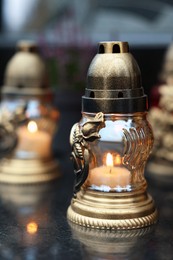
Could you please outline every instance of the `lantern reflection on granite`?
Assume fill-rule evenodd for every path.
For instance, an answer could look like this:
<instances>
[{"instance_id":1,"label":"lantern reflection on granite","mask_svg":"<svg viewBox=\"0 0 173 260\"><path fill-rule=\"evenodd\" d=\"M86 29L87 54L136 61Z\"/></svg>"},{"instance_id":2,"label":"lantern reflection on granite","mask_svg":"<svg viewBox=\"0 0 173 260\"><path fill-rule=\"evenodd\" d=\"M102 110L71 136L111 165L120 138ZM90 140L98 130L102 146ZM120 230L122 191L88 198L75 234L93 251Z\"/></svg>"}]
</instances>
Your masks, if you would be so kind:
<instances>
[{"instance_id":1,"label":"lantern reflection on granite","mask_svg":"<svg viewBox=\"0 0 173 260\"><path fill-rule=\"evenodd\" d=\"M147 102L147 98L141 86L141 80L140 71L136 62L133 57L128 51L128 44L125 42L104 42L99 44L99 52L93 60L88 70L87 85L85 95L82 99L82 118L80 122L75 124L72 128L70 136L70 142L72 146L72 157L74 160L75 176L76 175L74 191L74 197L68 210L68 216L69 220L80 225L94 228L107 229L130 229L148 226L156 222L157 214L153 200L146 190L147 185L144 175L144 168L153 144L153 137L151 128L146 118Z\"/></svg>"},{"instance_id":2,"label":"lantern reflection on granite","mask_svg":"<svg viewBox=\"0 0 173 260\"><path fill-rule=\"evenodd\" d=\"M13 154L1 160L0 169L0 181L5 182L40 182L50 180L56 178L58 174L58 166L57 161L54 160L52 154L52 140L58 123L59 113L52 105L53 94L48 84L48 78L45 64L44 62L39 54L37 46L33 43L28 41L21 41L18 45L18 51L12 58L7 65L5 76L5 83L2 89L1 116L2 122L10 122L14 126L18 141L16 148L13 152Z\"/></svg>"},{"instance_id":3,"label":"lantern reflection on granite","mask_svg":"<svg viewBox=\"0 0 173 260\"><path fill-rule=\"evenodd\" d=\"M58 241L56 241L57 229L54 224L52 210L55 206L54 201L55 193L57 189L57 183L56 180L53 182L36 183L20 185L22 184L0 183L0 196L2 209L5 215L1 221L3 224L5 235L1 233L0 236L1 245L0 252L0 259L19 259L19 251L21 250L22 259L42 259L44 254L44 259L58 259L59 250L55 250L60 246Z\"/></svg>"},{"instance_id":4,"label":"lantern reflection on granite","mask_svg":"<svg viewBox=\"0 0 173 260\"><path fill-rule=\"evenodd\" d=\"M100 230L88 228L84 228L78 225L72 224L74 223L68 222L71 229L73 238L80 242L82 246L83 255L85 255L85 259L99 260L122 259L122 260L127 259L133 259L135 253L136 259L140 259L142 254L146 247L146 245L150 238L149 234L151 235L154 230L153 226L147 227L141 229L125 230L117 230L115 233L110 230ZM135 250L137 245L139 250ZM136 252L139 256L137 258Z\"/></svg>"},{"instance_id":5,"label":"lantern reflection on granite","mask_svg":"<svg viewBox=\"0 0 173 260\"><path fill-rule=\"evenodd\" d=\"M26 227L26 229L29 234L33 234L37 233L38 229L38 224L35 222L29 222Z\"/></svg>"}]
</instances>

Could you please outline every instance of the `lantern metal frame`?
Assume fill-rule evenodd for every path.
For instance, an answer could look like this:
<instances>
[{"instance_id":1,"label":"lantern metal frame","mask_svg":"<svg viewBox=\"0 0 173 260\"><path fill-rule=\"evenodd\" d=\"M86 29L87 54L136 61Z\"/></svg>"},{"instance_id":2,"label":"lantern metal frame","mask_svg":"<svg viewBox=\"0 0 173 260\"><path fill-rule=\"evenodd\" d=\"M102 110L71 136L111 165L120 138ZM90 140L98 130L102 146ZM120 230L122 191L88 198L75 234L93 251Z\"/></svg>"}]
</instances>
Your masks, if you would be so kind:
<instances>
[{"instance_id":1,"label":"lantern metal frame","mask_svg":"<svg viewBox=\"0 0 173 260\"><path fill-rule=\"evenodd\" d=\"M74 194L67 212L67 216L70 221L76 224L87 227L99 229L109 229L113 230L122 229L133 229L147 227L157 222L157 210L154 202L152 198L147 192L147 184L145 180L140 187L133 190L117 192L113 191L107 192L89 189L86 184L89 173L89 163L93 153L91 144L100 138L100 130L105 127L106 122L105 118L107 114L116 114L120 116L124 114L133 116L136 113L146 114L147 108L147 97L144 93L141 84L140 72L137 64L133 57L129 52L128 44L125 42L101 42L99 45L99 52L94 58L88 70L87 85L84 96L82 98L82 113L93 113L95 117L74 125L71 130L70 141L72 148L72 156L74 163L75 182L74 189ZM153 138L152 132L146 118L147 128L146 132L139 129L129 129L129 133L126 129L122 129L126 148L131 147L129 151L134 152L135 147L140 143L141 147L146 138L146 144L141 152L144 156L142 164L144 166L152 148ZM129 160L122 162L127 166ZM114 49L119 51L114 54ZM149 137L146 136L148 133Z\"/></svg>"}]
</instances>

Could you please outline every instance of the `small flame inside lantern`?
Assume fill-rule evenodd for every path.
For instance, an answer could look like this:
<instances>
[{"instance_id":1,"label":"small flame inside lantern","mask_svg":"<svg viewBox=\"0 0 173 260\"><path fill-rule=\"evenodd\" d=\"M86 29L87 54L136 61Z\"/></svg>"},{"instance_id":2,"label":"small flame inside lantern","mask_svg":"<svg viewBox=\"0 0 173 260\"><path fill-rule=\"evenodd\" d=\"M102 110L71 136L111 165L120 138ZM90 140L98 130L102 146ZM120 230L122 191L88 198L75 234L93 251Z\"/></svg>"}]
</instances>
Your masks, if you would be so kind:
<instances>
[{"instance_id":1,"label":"small flame inside lantern","mask_svg":"<svg viewBox=\"0 0 173 260\"><path fill-rule=\"evenodd\" d=\"M120 155L118 154L117 154L114 159L114 164L117 165L121 165L122 164L122 160Z\"/></svg>"},{"instance_id":2,"label":"small flame inside lantern","mask_svg":"<svg viewBox=\"0 0 173 260\"><path fill-rule=\"evenodd\" d=\"M33 133L37 132L38 128L36 122L35 121L31 121L29 122L27 127L29 132L32 133Z\"/></svg>"}]
</instances>

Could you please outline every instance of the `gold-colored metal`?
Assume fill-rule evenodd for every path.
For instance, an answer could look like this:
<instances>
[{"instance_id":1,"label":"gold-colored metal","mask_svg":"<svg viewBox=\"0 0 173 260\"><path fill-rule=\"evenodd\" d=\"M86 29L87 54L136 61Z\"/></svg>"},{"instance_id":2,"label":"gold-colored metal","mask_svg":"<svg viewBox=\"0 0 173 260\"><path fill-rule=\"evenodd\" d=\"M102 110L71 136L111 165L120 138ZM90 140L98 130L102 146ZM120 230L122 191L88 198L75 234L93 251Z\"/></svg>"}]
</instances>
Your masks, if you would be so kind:
<instances>
[{"instance_id":1,"label":"gold-colored metal","mask_svg":"<svg viewBox=\"0 0 173 260\"><path fill-rule=\"evenodd\" d=\"M48 80L48 76L45 63L44 62L38 51L38 46L34 42L28 41L20 41L17 46L18 50L10 60L7 64L5 72L4 80L4 84L2 87L2 95L13 94L17 95L34 96L36 95L41 96L48 94L51 92L49 88Z\"/></svg>"},{"instance_id":2,"label":"gold-colored metal","mask_svg":"<svg viewBox=\"0 0 173 260\"><path fill-rule=\"evenodd\" d=\"M141 191L118 193L109 193L99 192L81 189L81 191L77 193L77 197L72 199L71 205L68 209L67 215L69 220L79 225L92 228L103 229L109 229L113 230L120 229L134 229L149 226L155 223L157 219L157 211L155 208L153 200L150 195L145 192L145 190Z\"/></svg>"},{"instance_id":3,"label":"gold-colored metal","mask_svg":"<svg viewBox=\"0 0 173 260\"><path fill-rule=\"evenodd\" d=\"M0 182L9 183L33 183L50 181L59 177L60 175L59 167L58 162L52 159L50 160L43 160L31 159L33 160L25 159L27 160L21 159L15 159L5 158L1 160L0 169Z\"/></svg>"},{"instance_id":4,"label":"gold-colored metal","mask_svg":"<svg viewBox=\"0 0 173 260\"><path fill-rule=\"evenodd\" d=\"M68 209L67 217L72 222L82 226L98 229L113 230L120 230L142 228L154 224L157 219L157 212L152 197L147 193L147 189L146 181L144 177L144 169L153 144L153 136L152 131L146 117L147 105L147 98L143 91L141 84L141 77L138 65L128 49L128 43L124 42L100 42L98 52L92 61L89 67L87 77L87 86L85 90L85 94L82 98L82 118L80 122L74 125L71 131L70 140L72 147L72 156L74 160L75 185L74 190L74 196ZM111 156L111 163L106 162L107 155ZM120 159L120 163L116 162L117 155Z\"/></svg>"},{"instance_id":5,"label":"gold-colored metal","mask_svg":"<svg viewBox=\"0 0 173 260\"><path fill-rule=\"evenodd\" d=\"M70 143L72 147L72 151L71 155L73 159L74 165L74 172L76 176L76 180L74 188L74 193L76 193L84 183L88 176L89 164L89 152L90 148L88 142L92 142L95 140L99 139L100 137L98 133L101 128L105 126L104 120L104 116L102 112L96 114L96 116L92 119L88 120L84 123L82 127L81 128L77 122L73 127L72 127L70 135Z\"/></svg>"},{"instance_id":6,"label":"gold-colored metal","mask_svg":"<svg viewBox=\"0 0 173 260\"><path fill-rule=\"evenodd\" d=\"M96 131L96 124L95 120L87 120L86 123L81 126L77 123L72 130L70 139L73 149L74 156L76 159L76 165L78 169L76 167L76 172L75 195L71 202L71 206L69 207L67 216L69 220L79 225L92 228L103 229L134 229L149 226L155 223L157 219L157 213L153 200L146 190L146 181L143 181L143 185L133 190L126 192L105 192L88 189L87 184L87 180L81 188L81 186L88 176L87 170L84 177L84 168L80 167L80 159L82 164L89 164L89 158L82 157L85 149L92 154L90 146L92 139L83 138L83 126L88 128L88 124L93 124L90 130L96 136L99 141L99 132ZM139 134L135 128L132 132L131 128L127 130L123 129L125 135L124 139L126 150L129 151L125 153L123 162L126 163L126 157L132 156L133 160L127 159L129 170L133 169L137 165L136 161L146 161L150 150L151 150L152 141L150 135L145 134L145 131L141 132L138 127ZM134 151L132 144L140 140L141 144L136 144L136 148ZM104 127L103 120L100 120L99 127ZM98 115L103 115L102 113L98 113L94 118L99 117ZM84 140L86 144L83 145ZM144 144L143 138L145 140ZM140 157L142 153L142 158ZM142 170L141 174L143 174Z\"/></svg>"},{"instance_id":7,"label":"gold-colored metal","mask_svg":"<svg viewBox=\"0 0 173 260\"><path fill-rule=\"evenodd\" d=\"M104 42L100 42L100 45L103 46L104 46L104 53L112 53L113 51L114 46L118 46L119 50L119 53L128 53L129 51L129 49L128 42L124 42L114 41L106 42L106 41ZM123 65L124 67L124 64Z\"/></svg>"}]
</instances>

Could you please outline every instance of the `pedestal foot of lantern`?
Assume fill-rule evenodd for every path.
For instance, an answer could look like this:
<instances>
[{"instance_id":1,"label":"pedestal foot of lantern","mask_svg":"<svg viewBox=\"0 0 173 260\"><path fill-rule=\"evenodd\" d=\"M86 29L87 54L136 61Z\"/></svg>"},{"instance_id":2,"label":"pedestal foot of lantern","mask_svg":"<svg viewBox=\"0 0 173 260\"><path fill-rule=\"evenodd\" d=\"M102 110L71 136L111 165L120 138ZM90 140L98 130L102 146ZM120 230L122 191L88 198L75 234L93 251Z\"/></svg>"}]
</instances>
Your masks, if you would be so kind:
<instances>
[{"instance_id":1,"label":"pedestal foot of lantern","mask_svg":"<svg viewBox=\"0 0 173 260\"><path fill-rule=\"evenodd\" d=\"M0 170L0 182L9 183L36 183L50 181L57 178L60 175L58 162L54 160L53 159L48 161L44 160L33 160L7 159L3 159L2 161L1 159Z\"/></svg>"},{"instance_id":2,"label":"pedestal foot of lantern","mask_svg":"<svg viewBox=\"0 0 173 260\"><path fill-rule=\"evenodd\" d=\"M82 191L77 194L77 198L72 199L71 205L68 209L67 215L69 220L79 225L92 228L101 229L109 229L113 230L122 229L134 229L149 226L156 223L157 217L157 211L155 207L154 203L150 195L145 192L132 192L129 196L129 193L108 193L89 191Z\"/></svg>"}]
</instances>

